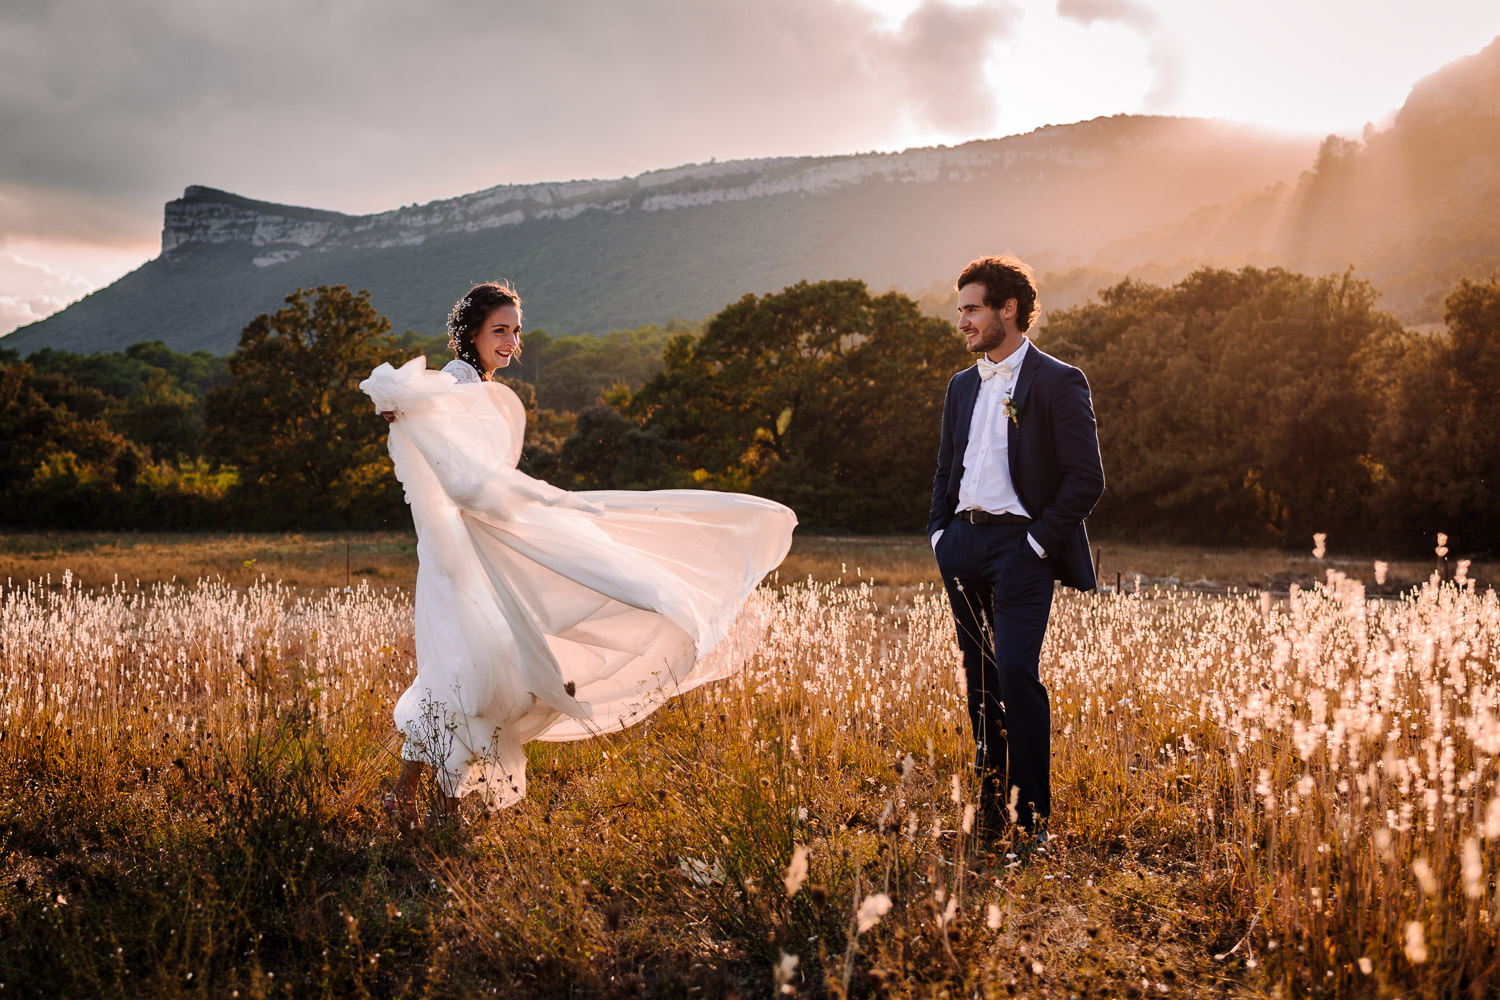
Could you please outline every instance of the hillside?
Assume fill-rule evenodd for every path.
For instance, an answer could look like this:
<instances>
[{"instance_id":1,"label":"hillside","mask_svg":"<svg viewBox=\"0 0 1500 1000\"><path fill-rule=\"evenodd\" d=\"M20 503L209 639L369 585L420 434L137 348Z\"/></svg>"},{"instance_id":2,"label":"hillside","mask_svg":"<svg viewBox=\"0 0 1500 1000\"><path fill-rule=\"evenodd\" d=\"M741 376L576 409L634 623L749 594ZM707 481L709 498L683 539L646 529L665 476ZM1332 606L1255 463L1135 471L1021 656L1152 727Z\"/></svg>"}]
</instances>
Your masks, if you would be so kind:
<instances>
[{"instance_id":1,"label":"hillside","mask_svg":"<svg viewBox=\"0 0 1500 1000\"><path fill-rule=\"evenodd\" d=\"M976 253L1012 249L1053 272L1087 263L1105 247L1266 185L1291 182L1312 158L1315 142L1214 120L1122 116L1036 130L1021 136L888 154L769 159L691 165L615 180L500 186L461 197L361 217L268 203L196 185L166 206L160 256L57 314L0 339L23 355L45 346L80 352L112 350L140 340L161 339L176 350L231 351L244 324L295 288L334 282L366 289L397 330L438 333L449 305L472 282L502 275L516 281L527 301L527 326L557 333L593 332L711 314L747 292L765 293L802 279L861 277L873 287L920 291L950 277Z\"/></svg>"},{"instance_id":2,"label":"hillside","mask_svg":"<svg viewBox=\"0 0 1500 1000\"><path fill-rule=\"evenodd\" d=\"M1152 278L1174 277L1199 265L1277 264L1312 274L1354 268L1383 291L1383 305L1411 324L1441 321L1442 299L1458 278L1483 278L1500 267L1500 110L1500 38L1475 55L1458 60L1417 83L1389 129L1367 128L1361 142L1329 136L1296 183L1266 187L1221 205L1202 208L1178 223L1105 247L1091 263L1104 271L1134 270L1150 264Z\"/></svg>"}]
</instances>

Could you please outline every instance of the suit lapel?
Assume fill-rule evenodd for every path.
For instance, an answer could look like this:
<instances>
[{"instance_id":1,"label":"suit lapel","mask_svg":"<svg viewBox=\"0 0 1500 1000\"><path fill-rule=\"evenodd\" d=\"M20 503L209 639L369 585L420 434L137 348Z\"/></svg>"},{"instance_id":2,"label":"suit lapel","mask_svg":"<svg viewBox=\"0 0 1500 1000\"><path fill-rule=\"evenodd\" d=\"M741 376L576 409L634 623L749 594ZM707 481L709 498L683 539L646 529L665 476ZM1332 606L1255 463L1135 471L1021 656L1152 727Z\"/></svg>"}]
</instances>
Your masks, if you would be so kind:
<instances>
[{"instance_id":1,"label":"suit lapel","mask_svg":"<svg viewBox=\"0 0 1500 1000\"><path fill-rule=\"evenodd\" d=\"M1032 344L1028 348L1022 362L1020 370L1017 374L1016 384L1013 392L1012 399L1015 412L1019 415L1023 410L1028 393L1035 378L1041 359L1039 350ZM1013 421L1012 427L1016 426Z\"/></svg>"},{"instance_id":2,"label":"suit lapel","mask_svg":"<svg viewBox=\"0 0 1500 1000\"><path fill-rule=\"evenodd\" d=\"M1020 420L1024 419L1026 400L1040 365L1040 353L1032 343L1026 352L1016 379L1016 383L1011 398L1013 411L1017 418L1007 420L1007 458L1013 485L1020 495L1020 480L1018 476L1018 453L1020 441Z\"/></svg>"},{"instance_id":3,"label":"suit lapel","mask_svg":"<svg viewBox=\"0 0 1500 1000\"><path fill-rule=\"evenodd\" d=\"M959 381L955 388L956 396L955 401L954 454L957 461L961 463L967 447L978 390L981 382L976 365L960 373Z\"/></svg>"}]
</instances>

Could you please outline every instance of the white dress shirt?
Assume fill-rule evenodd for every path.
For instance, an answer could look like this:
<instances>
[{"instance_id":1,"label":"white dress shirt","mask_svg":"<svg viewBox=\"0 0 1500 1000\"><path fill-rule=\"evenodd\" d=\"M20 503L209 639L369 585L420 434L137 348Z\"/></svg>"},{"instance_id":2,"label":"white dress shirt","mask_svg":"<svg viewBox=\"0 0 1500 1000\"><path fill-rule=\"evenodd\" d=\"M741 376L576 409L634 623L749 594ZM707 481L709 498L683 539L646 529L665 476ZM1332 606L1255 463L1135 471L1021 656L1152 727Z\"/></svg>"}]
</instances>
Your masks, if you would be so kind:
<instances>
[{"instance_id":1,"label":"white dress shirt","mask_svg":"<svg viewBox=\"0 0 1500 1000\"><path fill-rule=\"evenodd\" d=\"M1009 379L1000 373L981 381L972 413L957 501L957 511L980 510L995 514L1009 513L1031 518L1015 489L1008 460L1008 417L1004 404L1013 396L1020 367L1030 347L1030 339L1023 338L1021 345L1001 363L1010 367ZM1045 552L1029 534L1028 541L1039 556L1045 558ZM931 537L934 548L944 529L940 529Z\"/></svg>"}]
</instances>

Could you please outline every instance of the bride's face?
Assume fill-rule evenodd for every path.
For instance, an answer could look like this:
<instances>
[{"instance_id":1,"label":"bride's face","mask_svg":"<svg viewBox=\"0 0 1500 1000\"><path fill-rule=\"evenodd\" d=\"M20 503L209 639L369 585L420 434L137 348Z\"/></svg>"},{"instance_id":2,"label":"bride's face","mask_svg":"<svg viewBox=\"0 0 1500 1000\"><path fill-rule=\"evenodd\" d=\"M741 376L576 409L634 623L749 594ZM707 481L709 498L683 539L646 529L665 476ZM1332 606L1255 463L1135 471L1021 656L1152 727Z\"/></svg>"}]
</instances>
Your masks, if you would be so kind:
<instances>
[{"instance_id":1,"label":"bride's face","mask_svg":"<svg viewBox=\"0 0 1500 1000\"><path fill-rule=\"evenodd\" d=\"M472 343L485 371L489 372L508 366L520 342L522 317L518 308L513 305L503 305L490 312L472 338Z\"/></svg>"}]
</instances>

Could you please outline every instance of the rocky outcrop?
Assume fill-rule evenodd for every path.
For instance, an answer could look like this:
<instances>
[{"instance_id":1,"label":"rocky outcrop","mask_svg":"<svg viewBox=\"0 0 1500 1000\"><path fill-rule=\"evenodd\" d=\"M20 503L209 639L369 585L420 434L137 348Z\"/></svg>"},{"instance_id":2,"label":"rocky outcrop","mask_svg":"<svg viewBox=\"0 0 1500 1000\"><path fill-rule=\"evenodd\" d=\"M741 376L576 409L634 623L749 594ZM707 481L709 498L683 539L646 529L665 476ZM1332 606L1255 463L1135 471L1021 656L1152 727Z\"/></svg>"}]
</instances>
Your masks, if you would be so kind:
<instances>
[{"instance_id":1,"label":"rocky outcrop","mask_svg":"<svg viewBox=\"0 0 1500 1000\"><path fill-rule=\"evenodd\" d=\"M498 186L464 196L360 216L261 202L201 185L188 186L182 197L167 204L162 239L164 257L189 251L196 245L239 243L262 251L251 258L256 267L275 267L310 251L359 250L419 246L433 237L515 226L527 221L570 220L587 213L665 212L728 203L825 194L838 189L869 184L925 185L1035 179L1060 169L1102 172L1158 153L1202 153L1230 131L1243 143L1249 130L1219 123L1163 118L1147 119L1119 117L1063 127L1049 127L1021 136L942 147L836 157L778 158L688 165L621 179ZM1229 171L1226 195L1238 192L1238 179Z\"/></svg>"}]
</instances>

